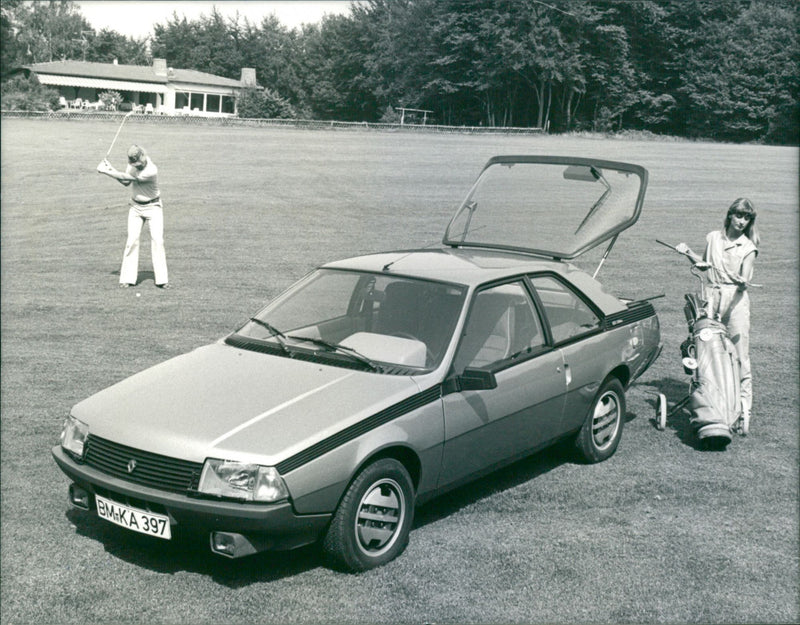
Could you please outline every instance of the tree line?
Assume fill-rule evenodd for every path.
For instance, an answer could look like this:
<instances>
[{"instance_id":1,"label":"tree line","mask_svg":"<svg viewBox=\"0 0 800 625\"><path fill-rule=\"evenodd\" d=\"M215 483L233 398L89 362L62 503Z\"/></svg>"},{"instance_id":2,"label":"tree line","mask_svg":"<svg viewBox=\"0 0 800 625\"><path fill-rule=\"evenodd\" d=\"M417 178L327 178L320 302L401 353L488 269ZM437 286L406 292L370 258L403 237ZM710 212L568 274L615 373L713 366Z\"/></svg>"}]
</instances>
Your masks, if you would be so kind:
<instances>
[{"instance_id":1,"label":"tree line","mask_svg":"<svg viewBox=\"0 0 800 625\"><path fill-rule=\"evenodd\" d=\"M800 47L798 43L799 2L792 0L367 0L352 5L347 15L327 15L318 23L290 30L273 15L256 24L241 16L225 17L217 8L193 21L175 14L164 23L153 24L153 38L137 40L108 29L96 31L69 0L30 3L3 0L1 29L3 74L18 65L64 58L149 65L153 57L166 58L171 66L202 71L237 79L242 67L256 67L258 82L267 90L243 96L247 113L351 121L390 121L400 107L429 110L428 121L447 125L541 127L553 132L638 130L678 136L740 142L753 141L797 145L800 132Z\"/></svg>"}]
</instances>

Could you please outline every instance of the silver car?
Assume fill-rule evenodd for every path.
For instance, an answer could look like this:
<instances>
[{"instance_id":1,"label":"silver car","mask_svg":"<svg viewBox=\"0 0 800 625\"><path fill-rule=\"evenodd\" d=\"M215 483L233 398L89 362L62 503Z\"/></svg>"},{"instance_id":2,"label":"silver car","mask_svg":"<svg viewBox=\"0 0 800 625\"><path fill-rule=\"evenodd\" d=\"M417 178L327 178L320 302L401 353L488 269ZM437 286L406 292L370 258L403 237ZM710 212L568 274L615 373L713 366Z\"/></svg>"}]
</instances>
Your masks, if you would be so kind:
<instances>
[{"instance_id":1,"label":"silver car","mask_svg":"<svg viewBox=\"0 0 800 625\"><path fill-rule=\"evenodd\" d=\"M625 421L625 391L661 352L659 322L650 301L624 301L606 292L594 278L566 261L607 242L606 256L619 234L638 220L647 184L647 170L632 164L571 157L503 156L491 158L451 221L439 248L380 253L329 263L308 274L227 337L143 371L74 405L52 454L70 481L69 502L124 528L168 541L184 531L203 532L215 553L234 558L270 549L290 549L319 541L332 567L355 572L381 565L398 556L407 545L416 505L569 436L585 462L605 461L617 450Z\"/></svg>"}]
</instances>

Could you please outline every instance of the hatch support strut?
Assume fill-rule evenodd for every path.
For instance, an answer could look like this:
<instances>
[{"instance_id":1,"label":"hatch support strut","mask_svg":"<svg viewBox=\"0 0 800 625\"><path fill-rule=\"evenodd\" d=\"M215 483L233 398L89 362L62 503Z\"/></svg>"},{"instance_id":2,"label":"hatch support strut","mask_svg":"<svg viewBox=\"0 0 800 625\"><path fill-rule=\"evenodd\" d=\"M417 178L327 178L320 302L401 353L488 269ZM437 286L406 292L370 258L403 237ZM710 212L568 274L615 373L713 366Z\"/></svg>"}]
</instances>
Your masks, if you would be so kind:
<instances>
[{"instance_id":1,"label":"hatch support strut","mask_svg":"<svg viewBox=\"0 0 800 625\"><path fill-rule=\"evenodd\" d=\"M600 261L592 277L594 279L598 274L600 270L608 256L616 241L619 235L620 234L616 234L611 240Z\"/></svg>"}]
</instances>

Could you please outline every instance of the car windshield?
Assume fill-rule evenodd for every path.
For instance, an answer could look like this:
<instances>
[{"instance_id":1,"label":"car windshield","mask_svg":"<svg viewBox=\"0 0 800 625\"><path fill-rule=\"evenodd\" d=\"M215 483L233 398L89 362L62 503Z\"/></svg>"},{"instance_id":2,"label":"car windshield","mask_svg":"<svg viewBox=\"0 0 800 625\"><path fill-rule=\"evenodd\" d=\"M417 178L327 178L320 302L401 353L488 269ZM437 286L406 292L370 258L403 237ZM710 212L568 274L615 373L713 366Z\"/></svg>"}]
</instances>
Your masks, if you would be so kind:
<instances>
[{"instance_id":1,"label":"car windshield","mask_svg":"<svg viewBox=\"0 0 800 625\"><path fill-rule=\"evenodd\" d=\"M444 240L445 244L520 250L563 259L571 259L612 238L636 222L640 213L647 181L647 171L640 167L624 163L567 157L518 157L508 156L491 159L449 225Z\"/></svg>"},{"instance_id":2,"label":"car windshield","mask_svg":"<svg viewBox=\"0 0 800 625\"><path fill-rule=\"evenodd\" d=\"M464 286L405 278L391 275L333 269L319 269L302 280L268 305L234 334L238 342L247 341L274 346L276 353L289 355L310 352L335 364L348 362L371 370L391 373L408 374L432 369L440 364L450 342L463 304L466 290Z\"/></svg>"}]
</instances>

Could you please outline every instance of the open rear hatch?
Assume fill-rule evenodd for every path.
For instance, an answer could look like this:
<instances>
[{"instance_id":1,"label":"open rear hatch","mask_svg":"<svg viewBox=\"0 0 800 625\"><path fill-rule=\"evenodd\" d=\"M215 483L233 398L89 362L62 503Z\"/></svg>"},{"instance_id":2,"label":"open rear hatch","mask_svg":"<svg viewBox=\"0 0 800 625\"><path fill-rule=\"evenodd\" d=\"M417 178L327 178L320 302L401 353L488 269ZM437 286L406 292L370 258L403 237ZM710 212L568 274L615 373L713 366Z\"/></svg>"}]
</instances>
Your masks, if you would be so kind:
<instances>
[{"instance_id":1,"label":"open rear hatch","mask_svg":"<svg viewBox=\"0 0 800 625\"><path fill-rule=\"evenodd\" d=\"M497 156L490 159L448 226L442 243L454 247L479 247L523 252L563 260L573 259L606 241L610 241L604 260L620 233L633 225L639 218L647 185L648 171L639 165L587 158L548 156Z\"/></svg>"}]
</instances>

